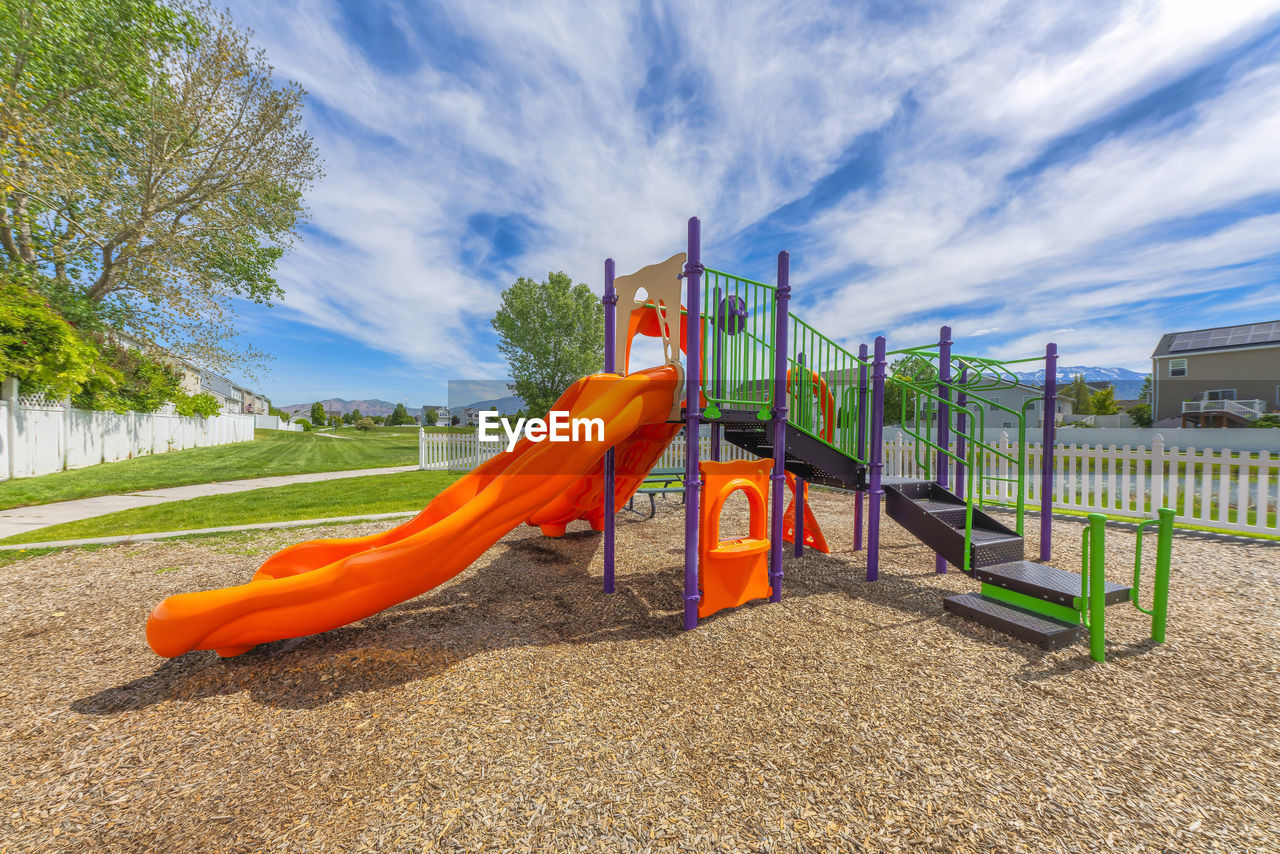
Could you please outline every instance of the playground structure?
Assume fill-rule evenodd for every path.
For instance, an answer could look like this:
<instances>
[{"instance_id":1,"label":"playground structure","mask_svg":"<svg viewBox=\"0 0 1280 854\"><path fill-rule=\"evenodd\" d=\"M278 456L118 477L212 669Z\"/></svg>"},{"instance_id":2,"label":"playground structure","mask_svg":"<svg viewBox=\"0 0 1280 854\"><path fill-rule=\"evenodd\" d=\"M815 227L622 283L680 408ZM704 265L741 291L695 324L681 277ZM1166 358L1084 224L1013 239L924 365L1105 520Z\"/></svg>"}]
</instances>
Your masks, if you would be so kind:
<instances>
[{"instance_id":1,"label":"playground structure","mask_svg":"<svg viewBox=\"0 0 1280 854\"><path fill-rule=\"evenodd\" d=\"M981 584L981 590L945 598L946 610L1046 648L1061 648L1087 629L1092 657L1105 658L1105 607L1127 601L1152 616L1152 638L1163 641L1167 609L1173 511L1141 525L1133 586L1105 582L1105 518L1093 513L1085 533L1083 570L1079 574L1051 566L1051 502L1040 500L1039 562L1025 560L1023 532L1026 511L1028 418L1037 400L1016 408L1000 403L991 393L1019 385L1010 365L1044 364L1039 495L1051 495L1057 352L1050 343L1041 357L1003 361L955 352L948 326L935 344L888 351L884 336L854 353L790 312L789 254L778 253L776 285L747 279L702 264L700 220L689 220L687 252L618 278L611 258L605 262L605 372L578 380L553 407L575 417L604 418L604 438L556 444L522 441L452 484L412 521L371 537L310 541L285 549L267 560L247 585L170 597L155 608L147 624L148 642L161 656L208 648L233 656L264 642L327 631L419 595L456 575L522 521L557 537L576 519L603 533L604 592L615 592L616 512L642 488L666 446L685 429L683 627L754 599L781 600L784 542L830 551L805 497L809 483L853 492L854 550L866 550L866 581L879 577L881 510L934 551L939 574L952 565ZM883 434L890 396L926 477L909 480L883 477ZM1139 605L1142 528L1159 529L1152 609ZM730 496L743 492L751 512L748 536L722 541L719 516ZM984 482L1004 479L1012 488L1012 527L985 511ZM663 365L631 370L632 345L639 335L661 340ZM1016 423L1017 446L1000 448L985 441L988 412ZM749 451L755 460L720 461L723 442ZM699 435L704 424L710 432L710 460L700 460ZM904 369L888 371L892 355Z\"/></svg>"}]
</instances>

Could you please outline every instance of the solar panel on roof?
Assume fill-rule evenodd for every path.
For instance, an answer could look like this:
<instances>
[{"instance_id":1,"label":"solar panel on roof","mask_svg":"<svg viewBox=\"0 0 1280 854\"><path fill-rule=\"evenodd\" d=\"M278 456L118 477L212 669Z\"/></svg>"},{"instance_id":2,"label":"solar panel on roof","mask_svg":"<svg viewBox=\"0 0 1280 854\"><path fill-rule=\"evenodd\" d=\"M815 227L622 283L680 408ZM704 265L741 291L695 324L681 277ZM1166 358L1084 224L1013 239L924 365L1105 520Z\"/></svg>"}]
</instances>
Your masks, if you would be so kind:
<instances>
[{"instance_id":1,"label":"solar panel on roof","mask_svg":"<svg viewBox=\"0 0 1280 854\"><path fill-rule=\"evenodd\" d=\"M1171 352L1280 341L1280 320L1275 322L1202 330L1176 334L1170 345Z\"/></svg>"}]
</instances>

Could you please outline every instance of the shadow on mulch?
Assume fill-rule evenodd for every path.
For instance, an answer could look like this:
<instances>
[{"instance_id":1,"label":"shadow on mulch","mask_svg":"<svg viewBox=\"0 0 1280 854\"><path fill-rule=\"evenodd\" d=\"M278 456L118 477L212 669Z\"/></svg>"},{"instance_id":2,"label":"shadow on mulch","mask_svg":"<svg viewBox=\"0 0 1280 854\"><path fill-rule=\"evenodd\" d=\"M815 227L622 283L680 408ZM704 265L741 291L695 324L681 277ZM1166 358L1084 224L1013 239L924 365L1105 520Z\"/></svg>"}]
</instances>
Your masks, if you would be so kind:
<instances>
[{"instance_id":1,"label":"shadow on mulch","mask_svg":"<svg viewBox=\"0 0 1280 854\"><path fill-rule=\"evenodd\" d=\"M468 572L447 585L353 624L318 635L264 644L243 655L223 660L211 652L196 652L163 662L152 674L71 702L71 709L84 714L113 715L167 701L190 701L245 692L264 705L287 709L314 709L352 694L371 693L436 676L474 655L513 648L670 638L682 632L681 548L655 548L649 568L620 568L616 594L603 596L599 578L585 571L603 541L595 532L579 531L554 540L535 535L503 542L488 566ZM949 629L980 643L1012 650L1025 660L1026 680L1054 679L1093 665L1082 644L1083 659L1045 665L1050 652L1020 644L942 610L943 597L974 589L973 583L956 570L939 577L931 569L906 572L899 568L918 564L919 547L882 544L882 574L878 583L865 584L865 552L850 552L844 558L811 551L798 563L787 544L784 599L838 595L898 611L910 619L850 630L869 634L942 619ZM1111 658L1142 654L1154 646L1149 642L1108 650Z\"/></svg>"},{"instance_id":2,"label":"shadow on mulch","mask_svg":"<svg viewBox=\"0 0 1280 854\"><path fill-rule=\"evenodd\" d=\"M73 701L70 708L82 714L113 715L169 701L185 702L245 692L264 705L288 709L313 709L352 694L374 693L409 682L433 678L471 656L511 648L669 638L680 634L682 623L679 555L656 550L650 567L619 572L615 595L603 596L600 577L585 571L603 539L586 530L550 540L537 535L502 543L488 566L471 570L445 586L347 626L318 635L263 644L240 656L224 660L205 650L167 660L148 675ZM798 589L789 595L827 592Z\"/></svg>"}]
</instances>

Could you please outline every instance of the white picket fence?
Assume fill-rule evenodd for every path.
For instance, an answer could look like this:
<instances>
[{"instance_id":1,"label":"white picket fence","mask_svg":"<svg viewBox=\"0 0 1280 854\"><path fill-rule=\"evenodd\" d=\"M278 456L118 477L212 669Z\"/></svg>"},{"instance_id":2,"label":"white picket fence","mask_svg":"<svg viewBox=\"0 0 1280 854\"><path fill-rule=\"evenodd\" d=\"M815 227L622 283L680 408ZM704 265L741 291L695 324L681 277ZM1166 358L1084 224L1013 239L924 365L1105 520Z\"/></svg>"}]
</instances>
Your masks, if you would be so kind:
<instances>
[{"instance_id":1,"label":"white picket fence","mask_svg":"<svg viewBox=\"0 0 1280 854\"><path fill-rule=\"evenodd\" d=\"M1176 510L1175 522L1246 533L1280 535L1280 455L1268 451L1234 452L1229 449L1166 448L1161 434L1155 434L1151 446L1054 445L1052 506L1056 509L1104 513L1117 518L1152 518L1157 508L1167 507ZM1016 467L1000 454L1016 457L1016 446L1005 433L993 446L1001 452L983 451L983 499L999 503L1016 503L1017 493ZM899 437L885 444L885 477L925 477L911 441ZM1038 508L1041 500L1041 444L1027 445L1025 505ZM1234 431L1223 431L1224 439Z\"/></svg>"},{"instance_id":2,"label":"white picket fence","mask_svg":"<svg viewBox=\"0 0 1280 854\"><path fill-rule=\"evenodd\" d=\"M1150 446L1055 445L1052 501L1055 509L1097 512L1120 518L1152 518L1157 507L1174 508L1176 522L1252 534L1280 535L1280 453L1167 447L1158 433ZM468 470L501 452L503 443L479 443L474 434L420 433L420 468ZM1016 466L1000 454L1017 457L1015 444L1004 433L992 446L1001 453L983 450L983 499L993 503L1014 504L1017 497ZM885 442L883 475L888 478L924 478L925 470L910 440L900 436ZM1041 498L1041 444L1027 445L1024 501L1028 508L1038 508ZM681 469L685 463L685 444L682 432L665 451L656 467ZM721 459L752 459L748 452L722 440ZM700 442L700 457L708 459L711 451L711 438L703 435Z\"/></svg>"},{"instance_id":3,"label":"white picket fence","mask_svg":"<svg viewBox=\"0 0 1280 854\"><path fill-rule=\"evenodd\" d=\"M153 413L88 411L69 407L62 403L37 397L15 396L0 401L0 422L4 427L0 440L0 480L36 476L144 455L253 440L255 416L235 414L216 415L209 418L180 416L173 413L171 406Z\"/></svg>"}]
</instances>

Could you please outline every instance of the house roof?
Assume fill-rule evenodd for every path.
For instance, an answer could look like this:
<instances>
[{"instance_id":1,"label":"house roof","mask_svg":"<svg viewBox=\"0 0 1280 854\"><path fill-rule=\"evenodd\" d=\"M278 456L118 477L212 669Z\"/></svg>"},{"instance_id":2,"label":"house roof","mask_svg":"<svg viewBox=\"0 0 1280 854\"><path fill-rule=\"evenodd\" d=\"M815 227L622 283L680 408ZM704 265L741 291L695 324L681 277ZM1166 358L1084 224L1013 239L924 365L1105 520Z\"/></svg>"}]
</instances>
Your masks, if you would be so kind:
<instances>
[{"instance_id":1,"label":"house roof","mask_svg":"<svg viewBox=\"0 0 1280 854\"><path fill-rule=\"evenodd\" d=\"M1168 333L1162 336L1151 358L1156 358L1211 351L1232 350L1280 344L1280 320L1273 321Z\"/></svg>"}]
</instances>

